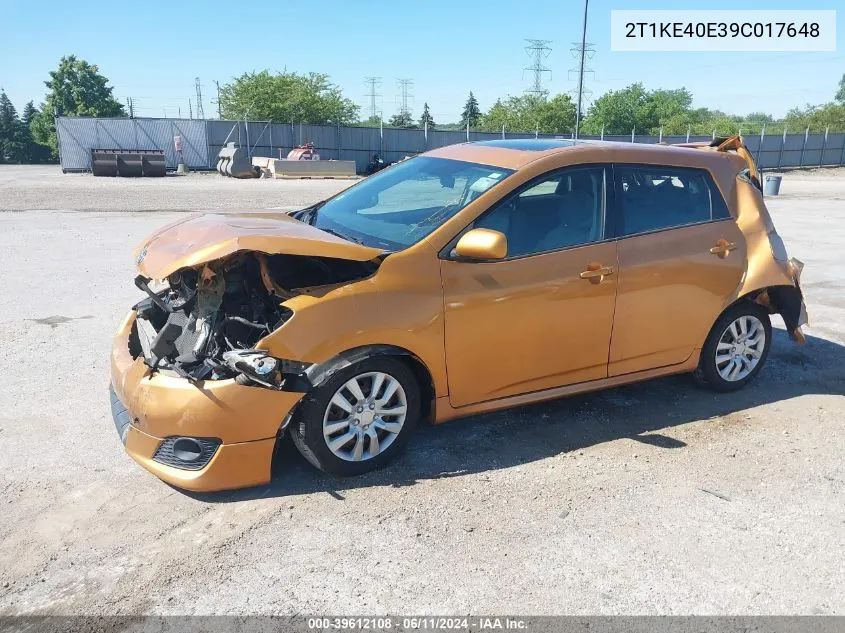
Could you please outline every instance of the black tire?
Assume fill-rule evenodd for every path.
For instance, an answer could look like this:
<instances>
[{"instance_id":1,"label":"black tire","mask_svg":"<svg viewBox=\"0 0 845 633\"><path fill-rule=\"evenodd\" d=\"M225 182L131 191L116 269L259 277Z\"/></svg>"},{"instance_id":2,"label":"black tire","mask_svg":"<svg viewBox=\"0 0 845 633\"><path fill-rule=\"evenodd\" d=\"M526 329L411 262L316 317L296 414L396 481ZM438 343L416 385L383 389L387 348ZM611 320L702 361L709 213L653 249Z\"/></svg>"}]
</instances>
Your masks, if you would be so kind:
<instances>
[{"instance_id":1,"label":"black tire","mask_svg":"<svg viewBox=\"0 0 845 633\"><path fill-rule=\"evenodd\" d=\"M341 477L359 475L384 466L401 452L416 427L421 415L420 390L413 373L404 362L394 357L383 356L370 358L353 364L337 372L324 383L307 394L303 399L295 414L289 429L290 436L300 453L314 466L331 475ZM335 455L329 448L323 435L323 419L330 401L339 388L353 377L368 372L382 372L396 379L404 391L407 404L406 417L401 429L390 445L374 457L360 461L347 461Z\"/></svg>"},{"instance_id":2,"label":"black tire","mask_svg":"<svg viewBox=\"0 0 845 633\"><path fill-rule=\"evenodd\" d=\"M747 301L743 301L734 305L724 312L716 322L708 335L702 350L698 366L694 373L695 378L699 384L706 387L719 392L730 392L740 389L756 378L765 364L771 347L772 333L769 313L760 305ZM742 316L754 316L762 323L765 334L765 340L764 347L758 362L744 378L732 381L724 378L720 375L716 363L716 350L718 345L730 324Z\"/></svg>"}]
</instances>

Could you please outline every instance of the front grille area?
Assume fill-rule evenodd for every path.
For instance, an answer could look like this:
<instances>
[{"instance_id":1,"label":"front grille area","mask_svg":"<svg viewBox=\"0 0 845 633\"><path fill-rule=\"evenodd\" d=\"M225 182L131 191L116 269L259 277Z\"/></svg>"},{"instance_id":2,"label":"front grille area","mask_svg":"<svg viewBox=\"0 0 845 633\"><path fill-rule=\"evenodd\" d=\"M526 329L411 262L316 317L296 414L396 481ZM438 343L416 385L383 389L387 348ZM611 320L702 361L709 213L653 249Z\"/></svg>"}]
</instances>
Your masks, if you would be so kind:
<instances>
[{"instance_id":1,"label":"front grille area","mask_svg":"<svg viewBox=\"0 0 845 633\"><path fill-rule=\"evenodd\" d=\"M221 439L211 438L168 437L161 443L153 457L154 461L179 469L195 471L204 468L214 455L221 443ZM194 459L187 460L184 458L186 454L184 447L197 446L199 450ZM191 457L195 455L188 453Z\"/></svg>"}]
</instances>

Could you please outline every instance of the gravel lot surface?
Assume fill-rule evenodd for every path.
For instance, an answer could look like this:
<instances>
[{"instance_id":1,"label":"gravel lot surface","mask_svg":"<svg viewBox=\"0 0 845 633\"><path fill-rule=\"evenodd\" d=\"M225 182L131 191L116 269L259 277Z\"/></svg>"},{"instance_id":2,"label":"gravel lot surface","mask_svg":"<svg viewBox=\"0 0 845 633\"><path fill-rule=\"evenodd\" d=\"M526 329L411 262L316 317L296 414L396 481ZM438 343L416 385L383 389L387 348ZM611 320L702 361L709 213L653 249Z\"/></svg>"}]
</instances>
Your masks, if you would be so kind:
<instances>
[{"instance_id":1,"label":"gravel lot surface","mask_svg":"<svg viewBox=\"0 0 845 633\"><path fill-rule=\"evenodd\" d=\"M344 181L234 181L206 175L144 180L97 179L81 175L62 176L54 166L0 169L0 209L26 212L0 213L0 268L4 276L0 302L0 460L0 614L497 613L548 614L845 614L845 218L845 173L786 174L780 197L769 199L770 210L791 254L805 261L804 283L812 325L806 346L795 346L779 329L768 364L758 381L742 392L722 396L698 389L688 377L674 377L421 429L400 461L382 471L350 480L333 480L314 471L289 445L282 449L273 484L243 492L187 496L139 468L123 453L109 414L107 357L113 330L134 299L132 249L148 232L178 216L172 210L294 207L314 201L349 184Z\"/></svg>"},{"instance_id":2,"label":"gravel lot surface","mask_svg":"<svg viewBox=\"0 0 845 633\"><path fill-rule=\"evenodd\" d=\"M0 210L153 211L172 210L263 209L275 208L296 209L329 196L352 184L356 180L283 180L261 179L246 181L221 177L215 172L194 172L182 177L171 173L164 178L95 178L88 174L62 174L58 166L0 166Z\"/></svg>"}]
</instances>

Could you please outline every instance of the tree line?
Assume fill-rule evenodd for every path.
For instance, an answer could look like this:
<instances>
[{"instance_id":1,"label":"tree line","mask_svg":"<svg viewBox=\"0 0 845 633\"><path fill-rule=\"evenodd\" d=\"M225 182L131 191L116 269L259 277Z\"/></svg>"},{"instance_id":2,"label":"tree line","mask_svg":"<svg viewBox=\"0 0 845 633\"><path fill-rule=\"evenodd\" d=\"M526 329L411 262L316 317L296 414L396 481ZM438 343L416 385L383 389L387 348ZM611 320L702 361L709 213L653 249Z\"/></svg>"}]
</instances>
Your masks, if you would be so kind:
<instances>
[{"instance_id":1,"label":"tree line","mask_svg":"<svg viewBox=\"0 0 845 633\"><path fill-rule=\"evenodd\" d=\"M381 126L410 129L466 129L489 132L509 131L569 135L575 127L576 106L568 93L546 96L520 95L497 99L485 113L470 91L458 122L437 124L426 101L418 120L408 110L401 110L383 122L381 117L361 119L359 107L322 73L272 72L265 70L242 74L220 88L219 105L222 118L314 124ZM845 77L843 73L831 102L792 109L779 120L764 112L736 115L706 108L693 108L693 95L685 88L648 90L640 83L634 83L622 89L608 92L597 98L582 115L580 129L583 134L629 135L633 132L642 135L699 135L750 134L810 131L845 131ZM124 117L127 113L97 66L71 55L62 58L56 70L49 73L44 100L37 109L31 100L19 115L4 91L0 90L0 162L13 163L46 162L57 158L55 116Z\"/></svg>"}]
</instances>

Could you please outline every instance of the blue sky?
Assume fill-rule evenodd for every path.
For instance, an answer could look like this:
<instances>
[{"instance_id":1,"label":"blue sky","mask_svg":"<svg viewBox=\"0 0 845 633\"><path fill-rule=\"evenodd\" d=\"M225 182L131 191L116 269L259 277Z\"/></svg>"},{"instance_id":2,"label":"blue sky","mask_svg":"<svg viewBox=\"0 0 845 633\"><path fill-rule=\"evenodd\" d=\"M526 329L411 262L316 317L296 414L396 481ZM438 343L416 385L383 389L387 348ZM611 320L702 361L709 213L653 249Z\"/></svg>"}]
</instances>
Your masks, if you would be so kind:
<instances>
[{"instance_id":1,"label":"blue sky","mask_svg":"<svg viewBox=\"0 0 845 633\"><path fill-rule=\"evenodd\" d=\"M456 121L468 92L473 90L484 110L499 96L522 93L528 86L531 74L522 70L531 63L524 50L525 38L549 39L553 49L546 62L553 72L545 84L553 94L574 89L576 77L567 71L576 65L569 48L580 39L582 0L463 0L415 2L317 1L222 2L217 0L170 2L155 0L133 3L106 1L32 3L21 0L0 0L0 40L3 44L0 83L20 110L30 98L39 103L46 92L43 83L62 55L73 53L100 67L120 100L132 96L139 116L176 116L178 108L187 117L188 99L194 99L194 77L201 78L206 116L214 115L214 79L223 83L243 72L262 69L325 72L357 104L367 106L365 76L382 76L380 105L387 118L398 109L397 77L413 78L411 107L417 116L427 100L436 121ZM586 84L595 97L639 80L649 88L688 88L695 95L695 104L742 114L759 110L781 115L793 106L830 101L845 67L845 4L840 0L814 0L804 3L770 0L762 4L768 9L837 9L837 52L806 53L627 53L610 51L610 9L702 9L700 1L591 0L588 39L596 49ZM735 1L710 0L706 9L755 8Z\"/></svg>"}]
</instances>

